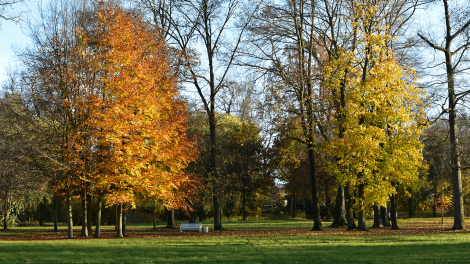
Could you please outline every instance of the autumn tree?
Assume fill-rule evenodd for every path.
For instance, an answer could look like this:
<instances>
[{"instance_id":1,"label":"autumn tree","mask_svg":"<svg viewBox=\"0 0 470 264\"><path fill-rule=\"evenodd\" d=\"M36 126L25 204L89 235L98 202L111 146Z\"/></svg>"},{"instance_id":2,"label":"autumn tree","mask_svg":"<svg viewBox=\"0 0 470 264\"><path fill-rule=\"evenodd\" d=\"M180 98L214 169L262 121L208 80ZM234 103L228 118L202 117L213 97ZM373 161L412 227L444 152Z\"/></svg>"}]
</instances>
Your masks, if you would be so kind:
<instances>
[{"instance_id":1,"label":"autumn tree","mask_svg":"<svg viewBox=\"0 0 470 264\"><path fill-rule=\"evenodd\" d=\"M299 119L294 116L286 124L277 127L278 134L274 140L272 148L270 149L272 166L276 168L275 178L283 183L282 187L286 195L290 196L290 203L292 206L288 210L292 213L292 217L296 217L297 210L296 205L299 200L311 200L311 193L309 171L308 150L303 142L295 139L302 137L302 131L299 123ZM308 208L306 212L310 211Z\"/></svg>"},{"instance_id":2,"label":"autumn tree","mask_svg":"<svg viewBox=\"0 0 470 264\"><path fill-rule=\"evenodd\" d=\"M46 184L31 159L29 154L33 151L33 137L31 133L24 124L29 122L32 116L25 104L24 99L21 95L9 91L0 98L0 183L0 207L2 212L3 222L3 229L7 229L8 226L9 214L12 209L19 210L29 194L37 190L46 188Z\"/></svg>"},{"instance_id":3,"label":"autumn tree","mask_svg":"<svg viewBox=\"0 0 470 264\"><path fill-rule=\"evenodd\" d=\"M423 157L426 163L429 167L427 181L429 184L421 191L424 193L432 200L434 205L438 196L439 190L443 190L443 185L452 189L452 177L451 146L448 132L449 130L449 125L447 120L437 120L425 130L422 136L422 141L424 146ZM469 179L468 175L469 165L468 155L470 154L468 146L469 138L468 126L469 126L467 114L462 113L457 116L456 120L458 127L458 133L459 142L461 142L461 163L463 187L462 189L464 198L468 197L469 189L468 183ZM433 216L437 217L436 207L437 206L433 205Z\"/></svg>"},{"instance_id":4,"label":"autumn tree","mask_svg":"<svg viewBox=\"0 0 470 264\"><path fill-rule=\"evenodd\" d=\"M392 48L387 45L393 36L375 31L380 26L382 6L367 2L354 4L353 26L359 43L353 52L344 53L341 59L331 60L325 70L325 86L332 88L333 101L339 100L333 96L344 96L344 105L341 111L342 118L334 120L343 128L343 137L328 143L326 148L329 153L337 157L338 161L330 167L330 171L343 182L347 182L357 193L353 208L359 212L358 229L366 230L364 208L368 204L384 205L391 194L392 200L392 229L398 228L396 224L396 195L399 185L412 185L417 181L418 171L421 165L421 146L418 136L421 132L418 122L422 119L423 94L414 82L413 71L399 65L394 55ZM341 92L341 84L345 81L335 73L340 67L346 67L349 77L346 93Z\"/></svg>"},{"instance_id":5,"label":"autumn tree","mask_svg":"<svg viewBox=\"0 0 470 264\"><path fill-rule=\"evenodd\" d=\"M91 136L95 142L95 154L99 161L91 177L97 179L97 187L106 191L106 199L109 204L117 204L122 208L122 204L129 203L134 207L136 202L135 193L145 193L148 199L159 200L168 207L173 208L186 203L185 197L180 190L192 188L193 175L185 173L184 169L197 156L196 148L186 133L187 129L185 103L180 99L175 83L175 77L170 70L167 60L167 54L164 41L159 32L152 28L142 16L131 12L127 12L116 5L100 3L97 14L99 20L95 28L91 30L82 29L78 36L82 45L77 54L82 54L82 59L88 62L91 71L99 74L100 91L87 94L86 103L77 102L76 107L88 106L91 118L89 123ZM118 236L122 236L122 229L118 227ZM118 210L120 220L122 210Z\"/></svg>"},{"instance_id":6,"label":"autumn tree","mask_svg":"<svg viewBox=\"0 0 470 264\"><path fill-rule=\"evenodd\" d=\"M218 165L219 177L219 182L223 195L221 195L221 205L225 214L229 216L237 212L246 220L248 212L248 208L254 209L258 206L268 190L274 185L273 179L263 169L264 164L262 159L264 152L261 135L258 127L243 120L238 116L226 114L217 115L218 122L217 131L218 135L217 148L218 154L221 161ZM195 172L200 175L202 183L212 181L211 176L208 172L208 164L210 161L210 138L209 127L207 123L207 117L204 113L196 114L191 115L191 121L196 123L191 132L198 135L201 152L197 160L190 166L190 170ZM202 189L199 193L198 207L209 209L208 202L210 199L210 193Z\"/></svg>"},{"instance_id":7,"label":"autumn tree","mask_svg":"<svg viewBox=\"0 0 470 264\"><path fill-rule=\"evenodd\" d=\"M240 215L246 220L248 209L251 208L252 210L260 208L260 204L264 204L263 196L266 197L266 192L275 184L269 174L265 174L263 168L263 162L262 158L264 150L259 130L255 125L241 121L237 118L233 118L236 122L228 135L224 148L224 152L221 156L224 166L221 173L226 175L229 181L228 191L236 192L235 196L240 198ZM225 204L229 215L232 213L234 201L233 200Z\"/></svg>"},{"instance_id":8,"label":"autumn tree","mask_svg":"<svg viewBox=\"0 0 470 264\"><path fill-rule=\"evenodd\" d=\"M328 62L338 60L344 53L350 52L354 53L361 44L357 29L354 23L357 9L355 7L357 1L318 1L316 7L316 21L315 25L318 36L315 43L320 46L319 51L324 50L328 57L323 61ZM376 25L368 28L378 34L386 34L395 37L387 41L387 45L394 48L397 61L401 64L408 63L412 61L407 54L410 42L405 33L417 8L417 1L364 1L361 3L367 6L376 5L380 10L380 17L371 18L371 22ZM344 119L343 113L342 109L346 106L345 96L348 91L348 78L352 76L347 66L342 68L338 68L335 74L339 76L342 81L339 85L340 89L333 96L337 99L325 105L327 109L332 110L335 119ZM345 128L339 123L334 132L327 129L330 122L331 112L322 110L318 112L318 121L324 128L322 134L326 141L334 140L343 137ZM346 207L346 218L348 221L348 229L354 229L355 225L353 220L350 203L351 199L347 198L343 203L341 198L350 195L349 185L347 183L343 186L339 186L337 194L337 207L341 209L341 204L344 203ZM365 27L359 29L359 31L368 29ZM343 210L335 210L339 213ZM338 215L337 219L342 219Z\"/></svg>"}]
</instances>

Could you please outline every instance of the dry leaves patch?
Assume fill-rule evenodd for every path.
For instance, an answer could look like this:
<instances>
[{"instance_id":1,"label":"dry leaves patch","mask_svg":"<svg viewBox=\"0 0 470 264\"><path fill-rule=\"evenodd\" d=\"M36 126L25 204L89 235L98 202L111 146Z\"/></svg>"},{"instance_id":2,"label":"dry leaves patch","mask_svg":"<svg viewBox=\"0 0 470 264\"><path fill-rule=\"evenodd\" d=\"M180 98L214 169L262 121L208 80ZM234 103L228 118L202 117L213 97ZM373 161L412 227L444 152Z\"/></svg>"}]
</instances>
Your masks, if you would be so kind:
<instances>
[{"instance_id":1,"label":"dry leaves patch","mask_svg":"<svg viewBox=\"0 0 470 264\"><path fill-rule=\"evenodd\" d=\"M392 230L388 227L384 228L369 228L368 231L347 231L346 228L330 228L326 227L321 231L311 231L311 227L265 227L261 228L235 227L226 229L222 231L216 231L212 230L208 233L200 233L197 231L189 231L179 232L179 228L138 228L128 227L126 238L166 238L189 237L232 237L255 236L291 236L302 235L319 236L330 235L353 236L379 236L402 235L416 235L437 234L444 233L448 234L457 233L470 233L470 230L451 230L452 225L448 223L442 225L433 221L420 221L417 223L411 224L405 224L398 230ZM0 240L7 241L49 240L67 240L67 235L66 230L62 229L59 233L55 233L48 229L13 229L0 232ZM116 232L112 229L102 229L100 239L116 239ZM77 228L74 231L74 239L97 239L91 235L88 237L80 237L81 229Z\"/></svg>"}]
</instances>

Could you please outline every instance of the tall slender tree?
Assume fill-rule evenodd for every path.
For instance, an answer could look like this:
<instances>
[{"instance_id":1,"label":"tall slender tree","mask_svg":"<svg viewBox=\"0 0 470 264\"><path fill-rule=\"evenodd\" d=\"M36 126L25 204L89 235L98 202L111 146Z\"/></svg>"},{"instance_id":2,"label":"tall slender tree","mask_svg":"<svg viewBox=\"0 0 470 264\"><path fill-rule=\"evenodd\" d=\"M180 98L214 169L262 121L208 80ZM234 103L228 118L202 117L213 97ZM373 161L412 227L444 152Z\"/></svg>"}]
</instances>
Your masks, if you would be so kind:
<instances>
[{"instance_id":1,"label":"tall slender tree","mask_svg":"<svg viewBox=\"0 0 470 264\"><path fill-rule=\"evenodd\" d=\"M71 2L57 1L51 1L41 6L37 20L31 20L28 24L28 33L32 40L31 46L21 50L17 50L17 54L23 66L19 84L27 94L28 104L32 105L35 118L29 125L36 129L35 162L42 172L50 178L49 182L57 196L66 196L68 216L68 237L73 238L73 229L71 201L79 186L83 184L83 177L89 172L84 158L88 154L85 137L82 137L86 127L84 122L87 117L86 112L71 108L70 103L80 99L80 85L86 81L78 71L81 67L74 51L77 45L76 29L89 23L88 17L90 5L88 1L75 1Z\"/></svg>"},{"instance_id":2,"label":"tall slender tree","mask_svg":"<svg viewBox=\"0 0 470 264\"><path fill-rule=\"evenodd\" d=\"M318 191L318 182L316 172L315 147L318 140L316 133L319 124L317 116L319 95L321 92L318 85L317 69L324 61L316 43L315 25L316 21L316 1L298 0L293 1L271 2L264 2L260 9L256 14L250 28L250 40L252 48L244 50L243 54L248 61L243 63L255 70L263 73L271 84L268 88L273 111L278 112L278 117L285 117L277 120L287 120L293 116L298 116L302 130L302 136L295 138L305 144L308 150L310 185L313 203L313 231L322 229Z\"/></svg>"},{"instance_id":3,"label":"tall slender tree","mask_svg":"<svg viewBox=\"0 0 470 264\"><path fill-rule=\"evenodd\" d=\"M173 47L181 54L175 64L182 66L178 69L182 79L191 84L196 92L203 110L207 114L210 131L210 147L211 151L209 167L210 182L212 186L212 197L214 212L214 230L222 230L222 216L220 194L221 196L220 176L217 170L218 165L217 140L216 132L217 122L216 114L219 91L227 88L225 81L230 72L247 27L251 21L251 17L243 21L236 20L242 10L253 7L256 11L257 4L246 6L244 1L238 0L221 1L217 0L199 0L193 1L171 0L141 0L135 2L139 3L150 11L155 24L163 30L169 46ZM203 43L203 48L199 50L196 43ZM195 56L198 52L201 56Z\"/></svg>"},{"instance_id":4,"label":"tall slender tree","mask_svg":"<svg viewBox=\"0 0 470 264\"><path fill-rule=\"evenodd\" d=\"M468 12L459 12L464 4L459 1L453 3L446 0L442 0L442 5L438 4L444 18L444 23L445 27L442 31L441 37L442 41L436 39L436 34L426 34L423 32L417 34L425 44L436 52L444 55L445 74L445 78L447 97L445 101L448 103L448 107L442 106L443 111L439 116L444 115L448 115L449 129L449 135L451 146L451 157L452 171L454 220L453 229L465 229L464 204L462 185L461 148L458 135L457 115L458 109L457 107L470 92L467 88L461 87L458 76L462 69L468 68L468 49L470 45L470 19L468 19ZM436 32L435 28L432 32Z\"/></svg>"}]
</instances>

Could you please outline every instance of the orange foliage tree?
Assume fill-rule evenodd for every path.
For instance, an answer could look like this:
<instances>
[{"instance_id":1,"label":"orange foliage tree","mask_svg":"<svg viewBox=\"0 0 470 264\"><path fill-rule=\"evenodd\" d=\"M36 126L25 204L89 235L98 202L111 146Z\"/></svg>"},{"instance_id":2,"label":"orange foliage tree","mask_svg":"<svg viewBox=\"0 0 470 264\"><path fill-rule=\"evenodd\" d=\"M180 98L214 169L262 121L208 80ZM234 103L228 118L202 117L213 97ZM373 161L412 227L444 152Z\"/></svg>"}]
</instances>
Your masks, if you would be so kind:
<instances>
[{"instance_id":1,"label":"orange foliage tree","mask_svg":"<svg viewBox=\"0 0 470 264\"><path fill-rule=\"evenodd\" d=\"M166 206L174 208L186 203L186 193L192 189L196 180L196 176L183 172L187 165L197 157L197 148L186 132L188 130L186 104L180 99L176 84L176 78L171 72L167 59L168 53L162 36L139 15L100 3L97 14L98 22L92 30L82 30L78 37L81 41L80 52L83 60L88 62L91 73L96 76L94 85L100 89L87 94L85 100L80 105L88 108L90 113L89 132L94 143L92 148L97 161L89 180L94 182L97 188L104 194L109 204L117 204L121 206L126 203L131 203L134 207L138 197L160 201ZM122 235L118 226L118 237Z\"/></svg>"}]
</instances>

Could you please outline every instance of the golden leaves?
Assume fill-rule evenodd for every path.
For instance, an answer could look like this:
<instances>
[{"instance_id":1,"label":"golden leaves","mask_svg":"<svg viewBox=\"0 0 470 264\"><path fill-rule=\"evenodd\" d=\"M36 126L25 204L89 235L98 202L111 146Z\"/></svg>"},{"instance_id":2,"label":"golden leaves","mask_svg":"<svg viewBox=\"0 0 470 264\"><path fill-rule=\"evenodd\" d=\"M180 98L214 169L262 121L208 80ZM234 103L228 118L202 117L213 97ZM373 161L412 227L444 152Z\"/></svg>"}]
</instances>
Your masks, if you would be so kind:
<instances>
[{"instance_id":1,"label":"golden leaves","mask_svg":"<svg viewBox=\"0 0 470 264\"><path fill-rule=\"evenodd\" d=\"M390 194L396 192L390 182L397 182L409 186L415 184L418 180L418 171L422 166L421 144L418 137L421 133L418 123L423 117L424 112L420 109L423 104L424 94L415 86L414 71L400 66L394 57L393 51L386 45L392 38L381 30L373 30L367 31L364 25L368 23L375 23L377 10L374 6L364 3L356 6L354 22L357 30L360 44L357 49L352 52L340 52L333 57L324 71L324 80L322 84L331 91L329 101L332 105L342 105L336 108L336 125L342 129L342 137L327 143L323 150L337 158L337 162L328 166L327 171L338 178L341 183L349 182L354 189L359 184L364 184L364 200L358 201L358 209L368 203L384 204Z\"/></svg>"},{"instance_id":2,"label":"golden leaves","mask_svg":"<svg viewBox=\"0 0 470 264\"><path fill-rule=\"evenodd\" d=\"M107 198L109 203L136 202L136 193L167 203L184 203L184 189L193 188L191 180L196 178L192 175L185 174L183 170L197 155L197 150L186 134L188 127L185 122L187 118L185 103L179 100L175 83L176 79L172 74L166 59L166 48L159 33L148 25L141 17L135 16L118 8L110 9L103 5L98 15L100 20L93 32L82 33L81 38L89 43L92 38L93 47L82 45L79 53L93 71L100 74L96 86L100 88L90 99L87 104L91 118L90 123L90 132L95 142L95 155L99 161L92 176L98 180L95 186L108 193Z\"/></svg>"}]
</instances>

